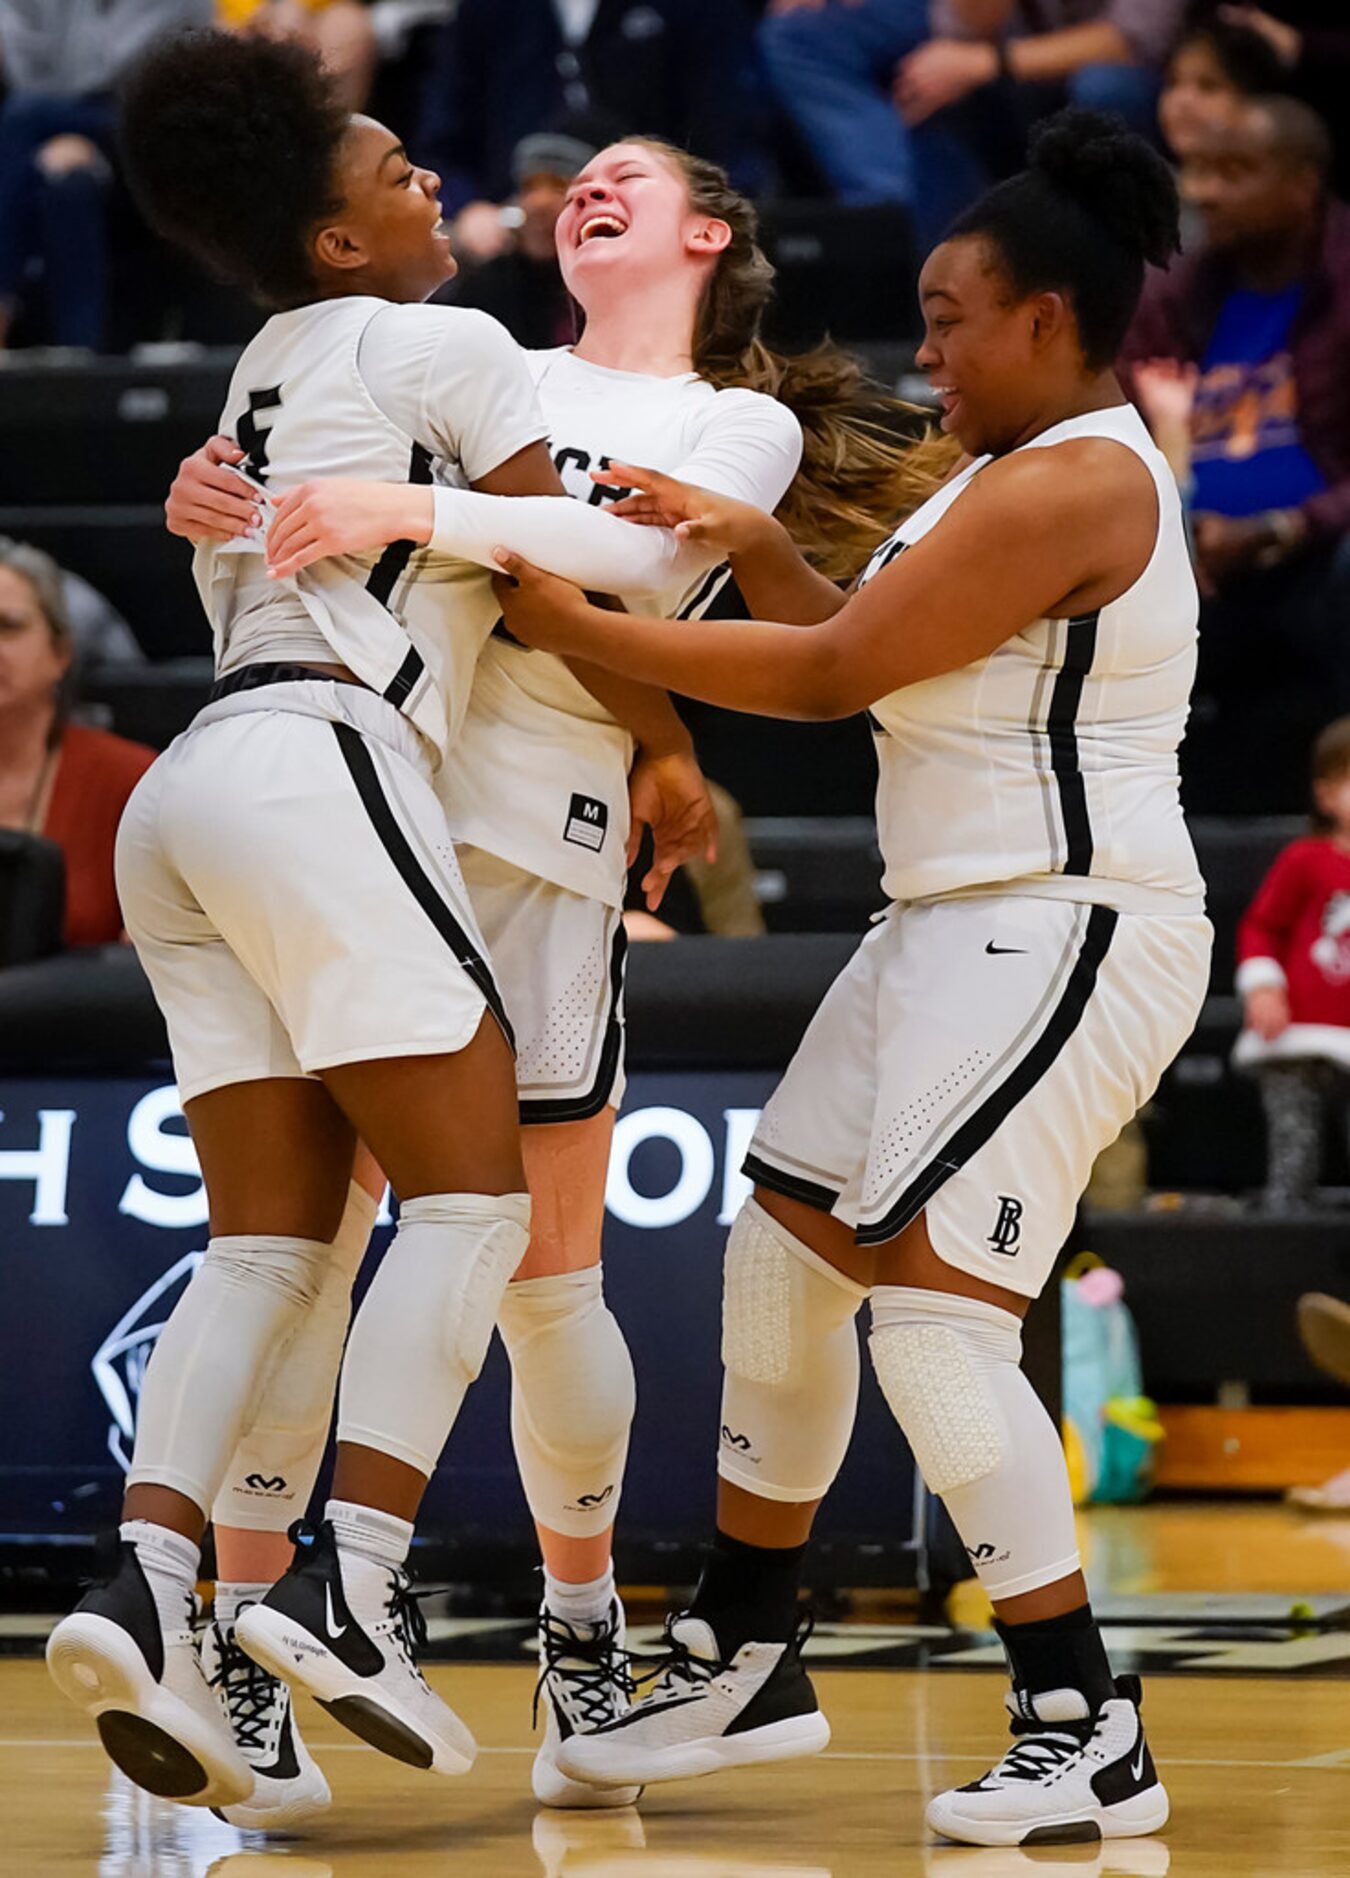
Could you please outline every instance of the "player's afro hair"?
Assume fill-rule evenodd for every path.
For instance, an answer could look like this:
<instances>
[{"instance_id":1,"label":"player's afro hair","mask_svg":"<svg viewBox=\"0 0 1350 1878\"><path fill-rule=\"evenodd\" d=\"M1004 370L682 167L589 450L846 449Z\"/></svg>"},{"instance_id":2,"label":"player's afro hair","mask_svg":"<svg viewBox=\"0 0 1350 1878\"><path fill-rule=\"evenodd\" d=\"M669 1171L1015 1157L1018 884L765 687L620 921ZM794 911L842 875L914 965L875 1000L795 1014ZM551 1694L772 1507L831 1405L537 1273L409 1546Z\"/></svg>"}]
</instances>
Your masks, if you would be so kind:
<instances>
[{"instance_id":1,"label":"player's afro hair","mask_svg":"<svg viewBox=\"0 0 1350 1878\"><path fill-rule=\"evenodd\" d=\"M349 121L315 55L296 44L201 30L161 40L131 72L122 89L120 139L127 183L150 225L220 279L243 288L258 302L273 308L303 304L316 294L305 241L316 223L340 206L334 180L337 153Z\"/></svg>"}]
</instances>

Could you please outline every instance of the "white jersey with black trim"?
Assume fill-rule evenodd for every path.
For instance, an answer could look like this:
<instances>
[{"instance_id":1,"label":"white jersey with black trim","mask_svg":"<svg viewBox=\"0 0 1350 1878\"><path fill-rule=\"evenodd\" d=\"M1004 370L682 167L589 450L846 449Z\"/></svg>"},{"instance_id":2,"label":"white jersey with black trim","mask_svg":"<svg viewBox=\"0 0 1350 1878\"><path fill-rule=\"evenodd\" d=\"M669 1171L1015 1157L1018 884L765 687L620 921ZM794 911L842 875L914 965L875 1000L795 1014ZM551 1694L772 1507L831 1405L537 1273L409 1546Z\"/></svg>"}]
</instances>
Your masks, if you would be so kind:
<instances>
[{"instance_id":1,"label":"white jersey with black trim","mask_svg":"<svg viewBox=\"0 0 1350 1878\"><path fill-rule=\"evenodd\" d=\"M499 324L477 310L394 304L358 295L303 307L273 316L246 348L233 375L220 425L247 453L243 469L263 494L323 476L467 486L546 433L523 354ZM268 579L261 531L237 541L198 547L193 570L212 627L218 673L262 661L341 662L414 721L440 759L466 711L477 656L498 615L487 569L398 542L379 552L326 559L281 582Z\"/></svg>"},{"instance_id":2,"label":"white jersey with black trim","mask_svg":"<svg viewBox=\"0 0 1350 1878\"><path fill-rule=\"evenodd\" d=\"M558 659L496 633L483 649L461 734L437 781L454 837L574 892L616 906L623 902L632 740ZM737 388L719 390L693 374L663 378L600 367L559 348L527 355L549 432L550 448L569 495L597 507L627 492L599 488L589 474L614 459L660 470L773 511L797 472L801 451L800 426L785 406L765 395ZM631 612L665 617L697 617L709 609L731 576L724 562L672 591L621 595Z\"/></svg>"},{"instance_id":3,"label":"white jersey with black trim","mask_svg":"<svg viewBox=\"0 0 1350 1878\"><path fill-rule=\"evenodd\" d=\"M921 901L974 892L1015 892L1104 904L1125 911L1183 914L1204 911L1204 888L1179 802L1178 758L1196 666L1198 600L1175 478L1132 405L1124 404L1055 425L1022 448L1048 448L1080 437L1117 440L1145 462L1158 492L1159 515L1155 551L1140 578L1118 599L1080 618L1035 620L981 661L888 694L870 709L879 761L877 812L886 894L895 901ZM977 459L911 516L871 558L860 586L936 525L992 459Z\"/></svg>"}]
</instances>

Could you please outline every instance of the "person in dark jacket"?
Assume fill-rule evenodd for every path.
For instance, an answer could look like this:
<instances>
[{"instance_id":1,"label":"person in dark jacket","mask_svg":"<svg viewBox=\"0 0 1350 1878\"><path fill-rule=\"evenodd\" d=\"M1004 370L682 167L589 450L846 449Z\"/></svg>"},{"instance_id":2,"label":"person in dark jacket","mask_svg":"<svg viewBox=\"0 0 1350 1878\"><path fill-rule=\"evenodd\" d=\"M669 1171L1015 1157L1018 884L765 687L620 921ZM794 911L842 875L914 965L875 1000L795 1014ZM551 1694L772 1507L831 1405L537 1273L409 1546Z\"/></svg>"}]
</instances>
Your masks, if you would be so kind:
<instances>
[{"instance_id":1,"label":"person in dark jacket","mask_svg":"<svg viewBox=\"0 0 1350 1878\"><path fill-rule=\"evenodd\" d=\"M1123 364L1137 369L1140 392L1156 361L1169 361L1186 372L1189 391L1190 500L1203 601L1196 722L1183 768L1193 810L1233 813L1298 808L1303 798L1303 752L1320 724L1350 705L1350 209L1329 195L1330 139L1319 118L1299 101L1279 97L1254 100L1232 120L1205 131L1183 169L1183 188L1205 222L1206 248L1151 280L1125 346Z\"/></svg>"},{"instance_id":2,"label":"person in dark jacket","mask_svg":"<svg viewBox=\"0 0 1350 1878\"><path fill-rule=\"evenodd\" d=\"M496 209L511 193L513 153L521 138L557 123L564 114L606 113L621 121L621 131L662 136L726 167L739 188L753 192L763 180L754 138L756 123L751 12L746 0L461 0L454 19L443 29L423 97L423 115L414 154L441 174L446 212L456 216L457 252L467 259L489 259L507 247Z\"/></svg>"}]
</instances>

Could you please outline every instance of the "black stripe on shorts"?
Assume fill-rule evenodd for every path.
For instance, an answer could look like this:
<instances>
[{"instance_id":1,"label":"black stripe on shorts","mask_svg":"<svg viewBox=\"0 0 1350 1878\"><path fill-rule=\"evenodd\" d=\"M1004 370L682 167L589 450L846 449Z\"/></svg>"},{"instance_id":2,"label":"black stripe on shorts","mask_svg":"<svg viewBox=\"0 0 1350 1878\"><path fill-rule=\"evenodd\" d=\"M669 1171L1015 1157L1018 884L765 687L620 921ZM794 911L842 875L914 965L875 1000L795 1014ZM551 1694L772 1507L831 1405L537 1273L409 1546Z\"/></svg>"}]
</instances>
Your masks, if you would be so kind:
<instances>
[{"instance_id":1,"label":"black stripe on shorts","mask_svg":"<svg viewBox=\"0 0 1350 1878\"><path fill-rule=\"evenodd\" d=\"M839 1200L839 1192L824 1185L785 1171L763 1160L751 1151L742 1162L742 1173L755 1184L824 1212L830 1212Z\"/></svg>"},{"instance_id":2,"label":"black stripe on shorts","mask_svg":"<svg viewBox=\"0 0 1350 1878\"><path fill-rule=\"evenodd\" d=\"M383 790L373 758L361 734L348 724L332 724L343 758L379 839L414 897L440 934L465 972L479 989L513 1052L515 1047L514 1034L489 966L418 859Z\"/></svg>"},{"instance_id":3,"label":"black stripe on shorts","mask_svg":"<svg viewBox=\"0 0 1350 1878\"><path fill-rule=\"evenodd\" d=\"M1040 1034L1007 1075L964 1122L937 1156L918 1174L880 1221L857 1227L856 1240L861 1245L881 1244L897 1236L913 1221L949 1178L967 1164L1047 1073L1079 1027L1119 920L1116 910L1098 904L1091 909L1084 938L1058 1003Z\"/></svg>"},{"instance_id":4,"label":"black stripe on shorts","mask_svg":"<svg viewBox=\"0 0 1350 1878\"><path fill-rule=\"evenodd\" d=\"M544 1125L587 1120L601 1113L608 1103L616 1080L623 1039L623 1026L619 1014L624 984L627 934L621 918L617 921L610 962L610 1003L597 1073L590 1090L579 1096L563 1098L522 1098L519 1107L521 1125Z\"/></svg>"}]
</instances>

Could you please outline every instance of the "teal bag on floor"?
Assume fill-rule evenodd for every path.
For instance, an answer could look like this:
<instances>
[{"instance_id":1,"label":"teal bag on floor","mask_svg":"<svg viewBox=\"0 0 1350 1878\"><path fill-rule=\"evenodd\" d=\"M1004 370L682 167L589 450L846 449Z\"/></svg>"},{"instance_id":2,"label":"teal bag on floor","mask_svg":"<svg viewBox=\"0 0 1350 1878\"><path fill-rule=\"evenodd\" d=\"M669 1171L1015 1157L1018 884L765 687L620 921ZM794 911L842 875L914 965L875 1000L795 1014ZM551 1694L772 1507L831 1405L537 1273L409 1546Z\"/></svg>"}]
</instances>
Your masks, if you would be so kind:
<instances>
[{"instance_id":1,"label":"teal bag on floor","mask_svg":"<svg viewBox=\"0 0 1350 1878\"><path fill-rule=\"evenodd\" d=\"M1076 1503L1134 1503L1146 1498L1154 1484L1158 1448L1164 1436L1154 1403L1144 1394L1136 1328L1124 1299L1122 1278L1091 1253L1075 1260L1063 1282L1063 1391L1066 1442Z\"/></svg>"}]
</instances>

